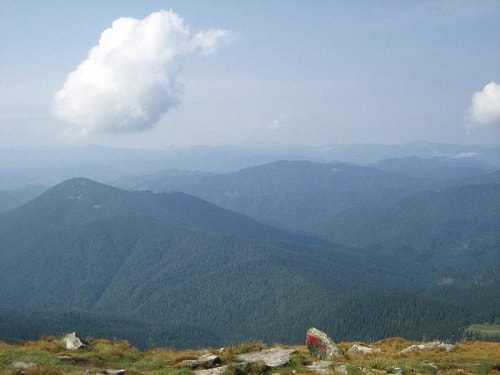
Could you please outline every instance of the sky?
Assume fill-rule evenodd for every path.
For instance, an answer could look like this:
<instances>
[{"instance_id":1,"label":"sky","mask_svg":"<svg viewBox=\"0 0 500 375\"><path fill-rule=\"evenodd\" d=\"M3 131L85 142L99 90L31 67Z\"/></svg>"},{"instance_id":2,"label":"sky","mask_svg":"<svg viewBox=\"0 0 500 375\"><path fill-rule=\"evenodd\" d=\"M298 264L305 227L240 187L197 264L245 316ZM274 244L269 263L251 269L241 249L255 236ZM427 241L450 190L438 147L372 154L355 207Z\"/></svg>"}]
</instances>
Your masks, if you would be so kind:
<instances>
[{"instance_id":1,"label":"sky","mask_svg":"<svg viewBox=\"0 0 500 375\"><path fill-rule=\"evenodd\" d=\"M96 144L117 147L172 149L198 145L246 144L251 142L313 145L317 146L362 143L400 144L423 141L446 143L483 144L500 143L500 0L367 1L303 0L206 0L192 1L144 0L0 0L0 147L65 144L69 145Z\"/></svg>"}]
</instances>

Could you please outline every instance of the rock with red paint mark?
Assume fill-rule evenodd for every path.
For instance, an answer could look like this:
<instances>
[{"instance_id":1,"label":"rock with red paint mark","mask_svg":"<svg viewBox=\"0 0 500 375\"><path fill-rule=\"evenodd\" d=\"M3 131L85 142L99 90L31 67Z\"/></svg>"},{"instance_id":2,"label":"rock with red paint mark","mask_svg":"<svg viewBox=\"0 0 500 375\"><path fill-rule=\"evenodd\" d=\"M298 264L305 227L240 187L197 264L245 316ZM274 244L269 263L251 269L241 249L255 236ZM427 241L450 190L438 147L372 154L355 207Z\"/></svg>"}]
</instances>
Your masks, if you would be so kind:
<instances>
[{"instance_id":1,"label":"rock with red paint mark","mask_svg":"<svg viewBox=\"0 0 500 375\"><path fill-rule=\"evenodd\" d=\"M342 351L333 341L327 334L315 328L311 328L307 331L306 338L306 345L310 353L324 359L339 355L343 355Z\"/></svg>"}]
</instances>

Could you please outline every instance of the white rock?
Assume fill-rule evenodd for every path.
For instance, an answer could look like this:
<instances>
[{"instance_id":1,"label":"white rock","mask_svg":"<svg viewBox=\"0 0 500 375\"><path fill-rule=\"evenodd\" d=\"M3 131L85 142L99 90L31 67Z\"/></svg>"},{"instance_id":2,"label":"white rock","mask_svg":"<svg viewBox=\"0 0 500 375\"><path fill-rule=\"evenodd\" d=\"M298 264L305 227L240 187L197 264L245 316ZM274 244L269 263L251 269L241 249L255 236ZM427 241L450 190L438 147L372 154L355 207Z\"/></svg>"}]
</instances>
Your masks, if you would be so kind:
<instances>
[{"instance_id":1,"label":"white rock","mask_svg":"<svg viewBox=\"0 0 500 375\"><path fill-rule=\"evenodd\" d=\"M306 367L322 375L327 375L332 373L333 372L331 368L330 367L333 363L333 361L328 360L324 360L320 361L316 361Z\"/></svg>"},{"instance_id":2,"label":"white rock","mask_svg":"<svg viewBox=\"0 0 500 375\"><path fill-rule=\"evenodd\" d=\"M37 363L27 362L15 361L17 362L12 362L10 365L10 367L17 369L24 370L28 370L33 369L37 367Z\"/></svg>"},{"instance_id":3,"label":"white rock","mask_svg":"<svg viewBox=\"0 0 500 375\"><path fill-rule=\"evenodd\" d=\"M81 339L77 337L75 332L73 332L68 334L62 339L65 343L66 347L66 349L71 350L76 350L82 347L83 347L87 346L81 341Z\"/></svg>"},{"instance_id":4,"label":"white rock","mask_svg":"<svg viewBox=\"0 0 500 375\"><path fill-rule=\"evenodd\" d=\"M353 354L360 354L358 353L366 354L370 354L382 352L381 351L380 349L374 349L366 346L358 345L354 344L348 351L348 353Z\"/></svg>"},{"instance_id":5,"label":"white rock","mask_svg":"<svg viewBox=\"0 0 500 375\"><path fill-rule=\"evenodd\" d=\"M402 350L400 353L403 354L409 353L420 350L428 350L437 348L438 349L442 349L447 351L448 352L454 349L455 347L454 345L450 344L443 343L438 341L434 341L436 342L432 342L416 345L412 345Z\"/></svg>"},{"instance_id":6,"label":"white rock","mask_svg":"<svg viewBox=\"0 0 500 375\"><path fill-rule=\"evenodd\" d=\"M263 361L269 367L277 367L282 366L286 364L290 361L290 355L297 351L294 349L286 349L272 348L272 349L260 351L261 352L254 352L242 354L238 356L238 359L247 362L252 362Z\"/></svg>"},{"instance_id":7,"label":"white rock","mask_svg":"<svg viewBox=\"0 0 500 375\"><path fill-rule=\"evenodd\" d=\"M220 367L216 367L209 369L197 370L193 371L195 374L200 375L221 375L225 373L228 367L228 366L225 365Z\"/></svg>"},{"instance_id":8,"label":"white rock","mask_svg":"<svg viewBox=\"0 0 500 375\"><path fill-rule=\"evenodd\" d=\"M342 375L346 375L348 374L347 365L343 364L341 364L336 366L335 367L335 372L338 374Z\"/></svg>"}]
</instances>

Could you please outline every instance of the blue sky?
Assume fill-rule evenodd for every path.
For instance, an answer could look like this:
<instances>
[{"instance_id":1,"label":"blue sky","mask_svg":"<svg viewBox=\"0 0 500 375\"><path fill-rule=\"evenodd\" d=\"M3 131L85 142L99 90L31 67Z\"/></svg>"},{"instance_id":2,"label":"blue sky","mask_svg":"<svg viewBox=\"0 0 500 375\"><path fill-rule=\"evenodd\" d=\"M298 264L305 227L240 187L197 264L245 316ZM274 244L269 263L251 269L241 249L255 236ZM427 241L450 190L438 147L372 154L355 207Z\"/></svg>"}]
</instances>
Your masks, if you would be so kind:
<instances>
[{"instance_id":1,"label":"blue sky","mask_svg":"<svg viewBox=\"0 0 500 375\"><path fill-rule=\"evenodd\" d=\"M238 144L250 142L300 143L314 145L365 143L404 143L422 140L449 143L500 143L500 1L479 0L475 1L292 1L194 1L0 0L0 147L41 144L100 144L119 147L168 148L202 144Z\"/></svg>"}]
</instances>

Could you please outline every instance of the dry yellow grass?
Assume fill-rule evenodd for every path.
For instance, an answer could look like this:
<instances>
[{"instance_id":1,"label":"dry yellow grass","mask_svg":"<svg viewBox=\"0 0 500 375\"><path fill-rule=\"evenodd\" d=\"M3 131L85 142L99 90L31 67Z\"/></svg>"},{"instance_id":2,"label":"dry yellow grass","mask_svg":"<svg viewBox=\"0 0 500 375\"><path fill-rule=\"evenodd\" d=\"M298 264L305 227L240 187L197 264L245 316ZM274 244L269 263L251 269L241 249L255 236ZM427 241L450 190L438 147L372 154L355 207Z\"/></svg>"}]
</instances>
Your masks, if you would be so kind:
<instances>
[{"instance_id":1,"label":"dry yellow grass","mask_svg":"<svg viewBox=\"0 0 500 375\"><path fill-rule=\"evenodd\" d=\"M230 372L235 370L236 357L239 353L264 349L265 345L258 343L246 343L221 350L192 350L180 351L159 348L141 352L125 341L114 341L89 339L92 348L75 351L66 350L61 339L47 337L34 342L24 342L12 345L0 342L0 375L60 375L64 374L77 375L102 374L108 369L132 369L135 374L154 375L168 374L183 375L192 373L186 366L185 361L195 359L208 352L218 355L224 365L229 365ZM334 374L335 366L341 364L345 365L349 374L374 374L381 375L395 373L397 369L403 370L406 375L428 374L455 375L480 374L485 375L500 375L500 342L469 342L456 345L455 349L448 351L435 349L402 354L400 350L418 342L408 341L402 338L388 338L368 345L362 342L343 342L338 345L346 352L354 344L380 349L381 352L370 354L348 354L335 358L335 362L329 369ZM292 347L298 351L289 365L279 369L265 370L260 367L251 367L249 375L268 373L285 375L290 374L312 373L306 366L318 359L309 354L305 345ZM28 370L20 370L11 366L15 362L36 363L36 367ZM246 373L238 370L239 375Z\"/></svg>"}]
</instances>

